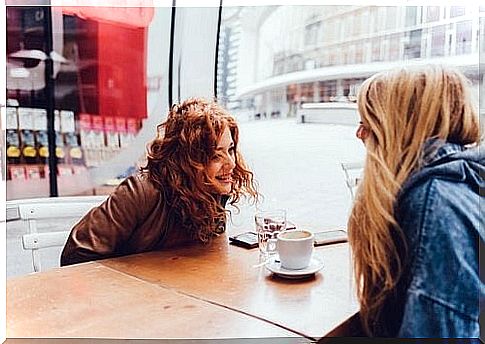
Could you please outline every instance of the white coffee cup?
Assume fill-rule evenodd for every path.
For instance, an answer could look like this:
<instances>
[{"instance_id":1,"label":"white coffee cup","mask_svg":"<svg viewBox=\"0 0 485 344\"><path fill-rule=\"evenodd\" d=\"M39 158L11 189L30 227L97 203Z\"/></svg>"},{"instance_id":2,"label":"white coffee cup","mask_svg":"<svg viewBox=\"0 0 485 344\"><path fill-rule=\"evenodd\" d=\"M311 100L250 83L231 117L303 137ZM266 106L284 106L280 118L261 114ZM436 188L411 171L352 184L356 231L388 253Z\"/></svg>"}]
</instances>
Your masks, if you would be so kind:
<instances>
[{"instance_id":1,"label":"white coffee cup","mask_svg":"<svg viewBox=\"0 0 485 344\"><path fill-rule=\"evenodd\" d=\"M289 230L278 233L276 241L276 251L278 252L282 268L294 270L303 269L309 266L313 252L314 242L314 236L312 232L305 230Z\"/></svg>"}]
</instances>

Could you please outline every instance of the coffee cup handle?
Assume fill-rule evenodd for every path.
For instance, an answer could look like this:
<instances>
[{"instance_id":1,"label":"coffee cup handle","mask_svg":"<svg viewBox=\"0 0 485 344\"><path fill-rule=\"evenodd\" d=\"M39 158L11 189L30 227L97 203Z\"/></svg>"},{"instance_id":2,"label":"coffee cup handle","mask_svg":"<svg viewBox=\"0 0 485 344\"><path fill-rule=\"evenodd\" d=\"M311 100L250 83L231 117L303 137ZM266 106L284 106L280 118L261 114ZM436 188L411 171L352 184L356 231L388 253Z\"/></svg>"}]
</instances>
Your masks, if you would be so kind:
<instances>
[{"instance_id":1,"label":"coffee cup handle","mask_svg":"<svg viewBox=\"0 0 485 344\"><path fill-rule=\"evenodd\" d=\"M272 254L277 252L277 239L275 238L269 238L267 244L267 253Z\"/></svg>"}]
</instances>

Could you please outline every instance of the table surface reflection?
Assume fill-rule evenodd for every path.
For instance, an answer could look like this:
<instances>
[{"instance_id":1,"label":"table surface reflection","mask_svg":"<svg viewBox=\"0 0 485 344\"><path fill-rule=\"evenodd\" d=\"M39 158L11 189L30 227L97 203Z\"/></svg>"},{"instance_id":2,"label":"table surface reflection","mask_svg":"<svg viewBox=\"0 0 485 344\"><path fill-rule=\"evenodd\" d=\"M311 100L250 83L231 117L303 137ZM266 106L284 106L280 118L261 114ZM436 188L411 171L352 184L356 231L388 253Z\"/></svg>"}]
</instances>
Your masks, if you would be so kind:
<instances>
[{"instance_id":1,"label":"table surface reflection","mask_svg":"<svg viewBox=\"0 0 485 344\"><path fill-rule=\"evenodd\" d=\"M205 246L196 245L164 251L158 251L75 265L8 279L7 284L7 338L36 337L171 338L243 338L290 337L313 340L324 336L352 315L358 310L353 291L348 244L339 244L315 248L315 255L324 261L323 270L311 277L298 280L285 279L272 274L264 266L254 267L260 260L258 249L247 250L229 244L225 234Z\"/></svg>"}]
</instances>

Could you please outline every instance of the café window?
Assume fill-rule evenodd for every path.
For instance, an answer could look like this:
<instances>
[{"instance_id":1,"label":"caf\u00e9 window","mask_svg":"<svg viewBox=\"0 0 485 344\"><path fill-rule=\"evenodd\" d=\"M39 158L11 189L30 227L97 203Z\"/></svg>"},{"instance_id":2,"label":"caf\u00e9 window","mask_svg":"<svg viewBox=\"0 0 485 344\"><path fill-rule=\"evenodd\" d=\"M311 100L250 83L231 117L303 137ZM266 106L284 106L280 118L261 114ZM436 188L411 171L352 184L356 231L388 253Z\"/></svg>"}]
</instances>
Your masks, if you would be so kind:
<instances>
[{"instance_id":1,"label":"caf\u00e9 window","mask_svg":"<svg viewBox=\"0 0 485 344\"><path fill-rule=\"evenodd\" d=\"M144 128L148 130L161 120L158 110L153 106L155 97L163 97L162 74L166 74L166 69L159 66L161 61L168 61L168 43L170 24L170 9L146 7L21 7L9 6L7 10L7 154L7 199L46 197L50 195L48 134L47 127L48 110L47 96L53 94L54 101L54 126L57 186L59 195L85 195L111 192L114 186L144 163L145 142L136 144L136 139ZM53 59L53 89L45 83L47 58ZM52 32L46 31L45 20L48 9L52 17ZM135 156L124 153L133 145L137 147ZM50 36L53 51L47 52L47 40ZM151 33L156 26L157 38ZM155 111L159 116L150 116ZM167 105L165 100L158 104ZM118 158L117 164L111 163Z\"/></svg>"},{"instance_id":2,"label":"caf\u00e9 window","mask_svg":"<svg viewBox=\"0 0 485 344\"><path fill-rule=\"evenodd\" d=\"M264 118L264 113L268 114L269 121L255 121L240 131L249 137L254 129L253 146L247 145L256 154L260 154L260 161L254 157L255 175L262 178L262 189L266 190L272 204L290 203L295 218L316 218L321 215L322 204L344 202L344 197L337 201L332 197L346 196L344 191L322 193L318 187L305 192L305 204L294 205L307 184L321 185L322 189L342 186L340 162L346 159L342 156L350 151L356 152L363 147L359 142L354 146L354 131L359 121L357 112L349 126L340 128L344 134L321 145L313 144L327 128L331 134L342 118L337 115L328 117L318 108L354 108L354 102L362 81L376 73L398 65L407 66L453 61L458 68L479 71L468 63L469 59L451 59L455 52L457 29L462 31L462 41L468 42L469 34L466 25L457 26L457 22L462 22L464 17L450 19L449 6L332 6L281 6L245 7L241 17L241 43L239 50L237 89L236 98L255 98L255 109L243 108L234 113L242 118ZM291 179L290 184L274 166L274 161L281 160L287 161L288 151L298 153L291 156L291 165L295 166L294 160L311 150L310 163L302 160L300 166L314 166L317 173L311 178L306 167L302 173L306 179L300 184L302 178ZM465 17L472 22L471 39L475 40L478 19ZM286 92L286 97L277 98L269 96L274 89ZM322 177L323 171L334 171L332 183ZM279 128L287 128L281 141L277 140ZM339 208L337 204L334 211L342 211L343 217L347 214L345 206ZM321 105L301 104L304 102L337 103ZM321 20L318 36L314 23ZM349 156L349 160L360 160L357 154ZM314 163L318 155L322 165L318 167ZM270 114L278 112L282 115L270 119ZM294 147L307 140L312 144ZM296 139L299 132L304 136L305 140ZM262 137L267 135L271 139L264 143ZM308 204L312 203L317 210L310 210ZM315 117L308 115L311 108L315 113ZM285 68L279 65L284 56ZM274 65L274 74L263 72L270 71ZM281 158L268 160L268 156ZM341 142L348 136L349 142ZM284 191L280 185L288 186ZM467 15L473 12L467 8ZM334 147L336 152L329 153ZM271 150L263 150L270 146Z\"/></svg>"}]
</instances>

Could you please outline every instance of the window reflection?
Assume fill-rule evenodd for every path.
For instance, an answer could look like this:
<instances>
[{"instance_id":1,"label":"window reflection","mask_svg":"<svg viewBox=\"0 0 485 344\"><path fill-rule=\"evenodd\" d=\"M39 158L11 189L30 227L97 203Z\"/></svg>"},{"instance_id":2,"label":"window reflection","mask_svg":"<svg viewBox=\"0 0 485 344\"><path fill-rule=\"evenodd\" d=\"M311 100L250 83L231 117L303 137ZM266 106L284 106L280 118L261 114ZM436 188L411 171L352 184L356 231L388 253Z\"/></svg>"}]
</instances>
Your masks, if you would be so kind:
<instances>
[{"instance_id":1,"label":"window reflection","mask_svg":"<svg viewBox=\"0 0 485 344\"><path fill-rule=\"evenodd\" d=\"M363 81L375 73L398 66L428 63L447 64L460 68L472 82L476 94L484 81L483 72L478 69L478 42L484 40L483 19L478 17L478 7L449 6L301 6L239 7L236 15L226 16L225 12L235 13L235 8L223 7L222 28L239 27L237 43L218 47L220 51L226 49L235 51L234 72L230 89L234 96L221 99L242 122L253 123L248 128L261 131L272 137L277 128L288 127L288 136L294 137L293 132L305 133L305 142L313 142L318 138L310 136L337 129L326 125L341 125L347 129L357 125L356 96ZM269 155L285 159L283 151L295 151L295 145L301 149L289 158L296 176L299 164L318 166L319 172L325 171L327 179L318 174L311 175L304 171L300 171L306 182L320 187L308 190L294 178L289 180L283 179L284 173L261 163L254 170L263 177L261 184L271 197L275 194L273 201L277 205L288 204L299 213L307 211L309 221L324 223L325 219L317 220L323 209L306 203L297 208L291 199L300 193L295 184L306 190L305 197L320 199L319 204L333 202L331 217L345 218L345 189L339 189L339 171L334 168L344 159L357 160L362 158L362 147L352 141L345 141L346 146L342 147L339 141L321 140L318 146L298 146L301 141L289 141L277 141ZM268 143L262 139L256 142L255 154L262 154ZM308 162L297 158L308 150L314 153ZM270 186L277 183L285 185L287 201L279 188ZM222 89L224 84L218 84L220 94L230 94ZM316 129L306 123L318 123L322 126ZM481 114L485 111L483 97L481 97ZM336 180L331 186L329 180ZM225 69L218 68L219 74Z\"/></svg>"},{"instance_id":2,"label":"window reflection","mask_svg":"<svg viewBox=\"0 0 485 344\"><path fill-rule=\"evenodd\" d=\"M54 92L55 102L55 125L58 186L60 195L74 195L110 192L115 185L135 169L138 156L123 156L125 151L134 145L140 146L136 154L143 155L145 142L140 145L135 140L145 126L154 127L149 115L154 109L150 94L160 92L160 77L166 70L155 72L150 61L156 57L158 65L168 55L169 17L162 23L159 18L171 10L164 8L142 7L51 7L53 52L46 52L45 7L9 6L7 12L7 199L49 196L49 182L46 99L48 92ZM47 90L45 84L45 60L50 57L54 63L54 90ZM112 170L100 180L93 179L94 170ZM155 42L149 33L164 25ZM114 159L124 160L121 166L110 165ZM155 51L149 47L154 43L158 46ZM165 40L168 44L159 44Z\"/></svg>"}]
</instances>

